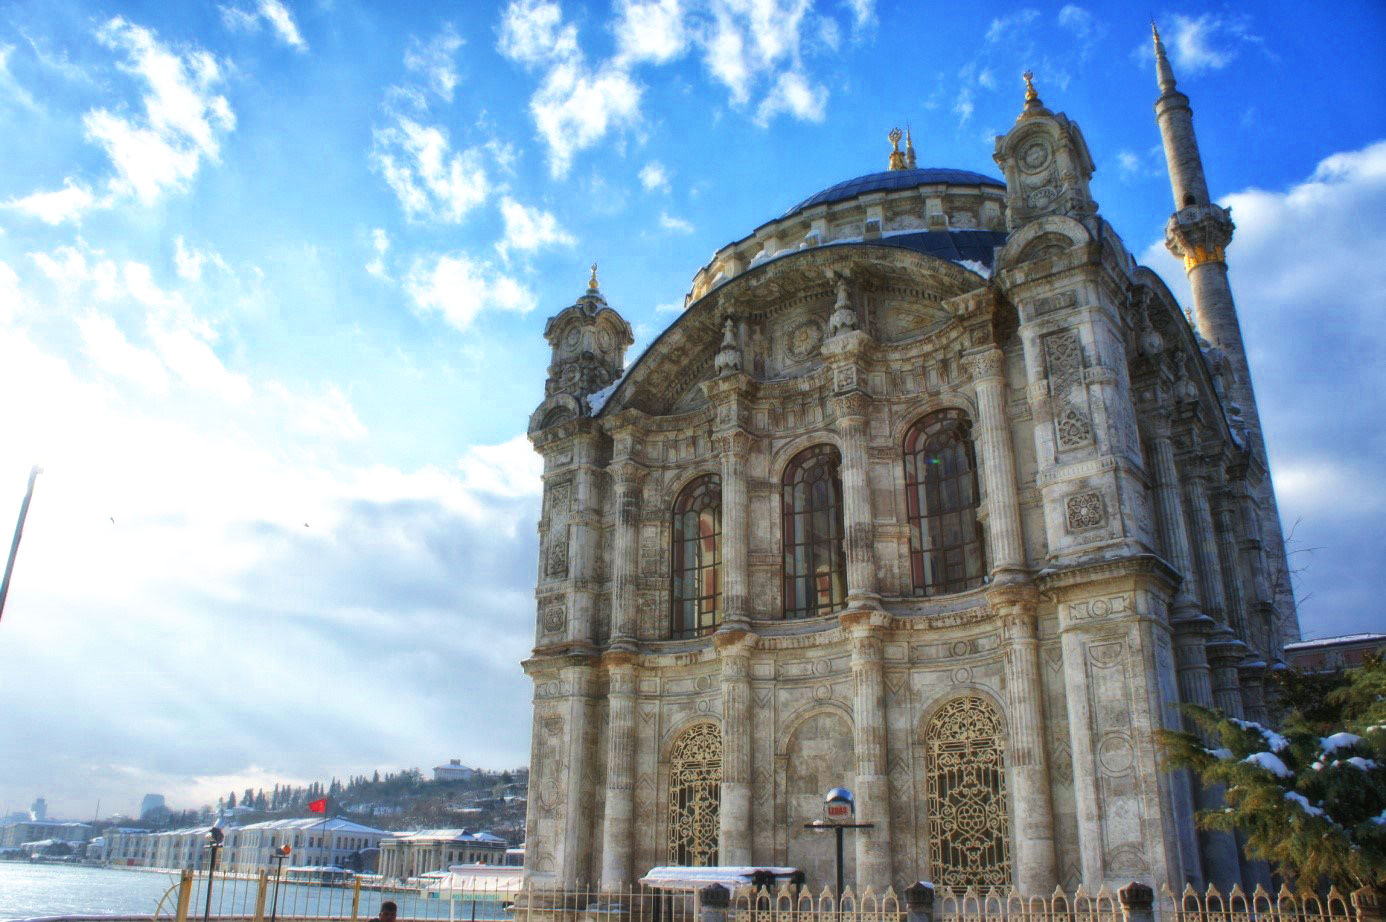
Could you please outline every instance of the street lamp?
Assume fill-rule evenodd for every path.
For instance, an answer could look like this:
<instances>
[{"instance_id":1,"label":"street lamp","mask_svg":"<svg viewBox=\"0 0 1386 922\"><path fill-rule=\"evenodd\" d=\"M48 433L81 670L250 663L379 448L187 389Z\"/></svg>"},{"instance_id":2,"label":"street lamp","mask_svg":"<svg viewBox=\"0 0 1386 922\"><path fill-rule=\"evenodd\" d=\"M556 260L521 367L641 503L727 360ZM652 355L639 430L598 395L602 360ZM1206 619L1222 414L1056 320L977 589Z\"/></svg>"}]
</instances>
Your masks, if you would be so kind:
<instances>
[{"instance_id":1,"label":"street lamp","mask_svg":"<svg viewBox=\"0 0 1386 922\"><path fill-rule=\"evenodd\" d=\"M204 922L209 919L212 896L213 883L217 862L217 858L222 846L224 838L224 833L218 826L213 826L209 831L210 841L207 846L209 857L206 902L204 914Z\"/></svg>"},{"instance_id":2,"label":"street lamp","mask_svg":"<svg viewBox=\"0 0 1386 922\"><path fill-rule=\"evenodd\" d=\"M853 793L846 788L838 787L832 789L824 796L824 818L807 824L804 828L817 831L834 830L836 845L836 895L835 906L839 916L841 913L841 901L844 888L844 838L845 830L875 828L873 823L855 823L851 822L855 815L855 799Z\"/></svg>"},{"instance_id":3,"label":"street lamp","mask_svg":"<svg viewBox=\"0 0 1386 922\"><path fill-rule=\"evenodd\" d=\"M277 897L281 873L284 862L291 855L291 848L289 844L285 844L273 850L271 858L276 862L275 884L273 894L270 922L275 922L277 911Z\"/></svg>"}]
</instances>

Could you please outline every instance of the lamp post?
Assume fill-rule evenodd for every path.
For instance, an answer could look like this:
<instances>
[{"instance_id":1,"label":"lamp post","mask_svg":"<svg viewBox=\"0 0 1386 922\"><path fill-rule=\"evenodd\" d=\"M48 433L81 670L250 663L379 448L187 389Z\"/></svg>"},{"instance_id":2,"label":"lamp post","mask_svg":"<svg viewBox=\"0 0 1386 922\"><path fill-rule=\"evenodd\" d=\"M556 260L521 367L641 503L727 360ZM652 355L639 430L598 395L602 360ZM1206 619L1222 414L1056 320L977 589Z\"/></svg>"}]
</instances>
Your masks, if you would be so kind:
<instances>
[{"instance_id":1,"label":"lamp post","mask_svg":"<svg viewBox=\"0 0 1386 922\"><path fill-rule=\"evenodd\" d=\"M33 466L29 475L25 497L22 503L3 577L0 581L0 618L2 616L19 545L33 494L37 476L42 472L42 468Z\"/></svg>"},{"instance_id":2,"label":"lamp post","mask_svg":"<svg viewBox=\"0 0 1386 922\"><path fill-rule=\"evenodd\" d=\"M855 823L851 822L855 815L855 799L853 793L846 788L838 787L830 790L825 797L824 804L825 818L806 824L804 828L817 831L833 830L835 834L836 850L836 891L835 906L837 913L841 915L841 901L844 888L844 841L845 831L849 829L864 829L875 828L873 823Z\"/></svg>"},{"instance_id":3,"label":"lamp post","mask_svg":"<svg viewBox=\"0 0 1386 922\"><path fill-rule=\"evenodd\" d=\"M210 842L206 846L209 852L209 861L206 900L204 915L204 922L209 920L212 897L213 881L217 863L217 858L224 839L224 833L218 826L213 826L209 831Z\"/></svg>"},{"instance_id":4,"label":"lamp post","mask_svg":"<svg viewBox=\"0 0 1386 922\"><path fill-rule=\"evenodd\" d=\"M287 843L273 850L272 858L276 863L275 883L273 892L270 922L275 922L277 911L277 897L282 869L284 863L291 853L291 846Z\"/></svg>"}]
</instances>

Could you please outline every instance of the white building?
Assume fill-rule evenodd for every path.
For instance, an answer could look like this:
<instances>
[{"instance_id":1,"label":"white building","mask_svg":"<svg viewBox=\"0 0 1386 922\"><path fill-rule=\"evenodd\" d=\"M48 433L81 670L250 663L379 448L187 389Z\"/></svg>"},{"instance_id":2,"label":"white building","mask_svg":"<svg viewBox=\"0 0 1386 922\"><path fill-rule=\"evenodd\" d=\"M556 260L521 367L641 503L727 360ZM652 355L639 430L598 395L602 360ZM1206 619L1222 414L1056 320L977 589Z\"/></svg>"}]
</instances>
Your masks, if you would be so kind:
<instances>
[{"instance_id":1,"label":"white building","mask_svg":"<svg viewBox=\"0 0 1386 922\"><path fill-rule=\"evenodd\" d=\"M430 829L390 834L380 842L379 873L386 878L405 879L431 872L445 870L452 864L475 864L504 865L508 843L503 839L485 832L470 833L463 829Z\"/></svg>"},{"instance_id":2,"label":"white building","mask_svg":"<svg viewBox=\"0 0 1386 922\"><path fill-rule=\"evenodd\" d=\"M285 866L318 866L331 865L353 869L365 869L374 857L363 854L379 847L381 839L391 833L340 818L323 819L301 818L260 822L237 828L234 836L228 836L223 861L233 870L250 870L271 866L271 853L287 843L292 850Z\"/></svg>"},{"instance_id":3,"label":"white building","mask_svg":"<svg viewBox=\"0 0 1386 922\"><path fill-rule=\"evenodd\" d=\"M476 770L461 764L460 759L450 759L448 764L433 767L434 781L465 781L470 780L477 775Z\"/></svg>"}]
</instances>

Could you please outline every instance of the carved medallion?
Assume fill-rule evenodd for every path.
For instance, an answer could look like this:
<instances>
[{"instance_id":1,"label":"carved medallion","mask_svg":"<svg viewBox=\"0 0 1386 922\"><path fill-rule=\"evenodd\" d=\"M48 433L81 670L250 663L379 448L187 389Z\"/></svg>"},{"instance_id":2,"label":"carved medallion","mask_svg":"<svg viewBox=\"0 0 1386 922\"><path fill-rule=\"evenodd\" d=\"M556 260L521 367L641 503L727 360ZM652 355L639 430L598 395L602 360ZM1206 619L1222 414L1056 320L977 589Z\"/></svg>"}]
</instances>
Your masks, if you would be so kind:
<instances>
[{"instance_id":1,"label":"carved medallion","mask_svg":"<svg viewBox=\"0 0 1386 922\"><path fill-rule=\"evenodd\" d=\"M787 349L791 356L797 359L802 359L810 355L817 349L823 338L823 327L819 321L811 319L798 324L790 331L787 338Z\"/></svg>"}]
</instances>

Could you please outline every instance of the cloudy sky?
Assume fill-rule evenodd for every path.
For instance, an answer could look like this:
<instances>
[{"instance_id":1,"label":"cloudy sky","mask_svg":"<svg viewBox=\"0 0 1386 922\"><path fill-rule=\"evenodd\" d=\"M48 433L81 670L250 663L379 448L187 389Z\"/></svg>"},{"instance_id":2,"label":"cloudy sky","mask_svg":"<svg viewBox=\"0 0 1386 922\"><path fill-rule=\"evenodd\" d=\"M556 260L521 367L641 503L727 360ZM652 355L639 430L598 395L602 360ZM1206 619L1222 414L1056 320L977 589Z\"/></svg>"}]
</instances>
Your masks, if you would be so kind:
<instances>
[{"instance_id":1,"label":"cloudy sky","mask_svg":"<svg viewBox=\"0 0 1386 922\"><path fill-rule=\"evenodd\" d=\"M44 465L0 634L0 811L44 795L63 817L133 810L146 791L192 806L228 790L460 759L498 769L526 761L529 686L517 666L532 638L537 466L521 432L543 389L543 320L580 295L594 259L607 297L636 327L637 351L675 316L692 275L710 253L827 184L885 167L890 127L911 124L922 163L990 172L993 139L1018 113L1028 66L1046 103L1080 122L1098 165L1094 194L1129 246L1183 292L1182 275L1159 243L1171 204L1154 122L1146 4L1117 15L1110 4L1016 7L1001 15L960 3L815 0L661 0L381 3L358 0L228 0L224 3L10 0L0 15L0 530L8 539L31 463ZM1249 342L1309 636L1382 627L1374 576L1386 568L1381 529L1386 493L1375 475L1386 452L1386 105L1379 75L1386 7L1348 0L1330 18L1288 2L1154 7L1194 107L1211 185L1239 224L1229 260Z\"/></svg>"}]
</instances>

